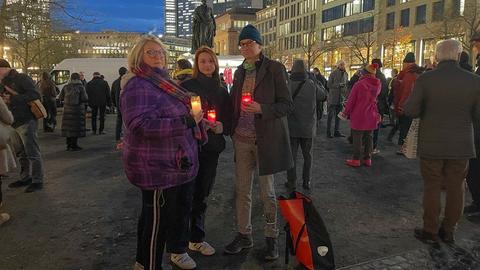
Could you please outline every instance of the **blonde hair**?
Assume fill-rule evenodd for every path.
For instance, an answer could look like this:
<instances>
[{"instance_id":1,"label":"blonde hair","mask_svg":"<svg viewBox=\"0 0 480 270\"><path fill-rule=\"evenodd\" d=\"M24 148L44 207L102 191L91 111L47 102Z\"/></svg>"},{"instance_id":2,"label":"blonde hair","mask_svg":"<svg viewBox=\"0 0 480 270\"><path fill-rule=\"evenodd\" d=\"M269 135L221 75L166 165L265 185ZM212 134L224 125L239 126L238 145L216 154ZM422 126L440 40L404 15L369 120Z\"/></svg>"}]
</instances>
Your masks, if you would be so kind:
<instances>
[{"instance_id":1,"label":"blonde hair","mask_svg":"<svg viewBox=\"0 0 480 270\"><path fill-rule=\"evenodd\" d=\"M147 35L143 35L138 39L136 43L131 50L128 56L128 71L133 72L137 67L138 69L143 62L143 54L144 54L143 50L146 43L151 42L158 43L156 44L160 45L163 51L165 59L165 69L167 69L168 61L168 54L167 50L165 46L157 36L148 34Z\"/></svg>"},{"instance_id":2,"label":"blonde hair","mask_svg":"<svg viewBox=\"0 0 480 270\"><path fill-rule=\"evenodd\" d=\"M217 81L220 81L219 70L219 66L218 59L214 51L210 48L206 46L203 46L196 50L193 68L193 73L192 77L194 78L198 78L200 72L199 70L198 63L199 55L203 53L207 53L214 61L215 66L215 70L212 76L214 78L219 80Z\"/></svg>"}]
</instances>

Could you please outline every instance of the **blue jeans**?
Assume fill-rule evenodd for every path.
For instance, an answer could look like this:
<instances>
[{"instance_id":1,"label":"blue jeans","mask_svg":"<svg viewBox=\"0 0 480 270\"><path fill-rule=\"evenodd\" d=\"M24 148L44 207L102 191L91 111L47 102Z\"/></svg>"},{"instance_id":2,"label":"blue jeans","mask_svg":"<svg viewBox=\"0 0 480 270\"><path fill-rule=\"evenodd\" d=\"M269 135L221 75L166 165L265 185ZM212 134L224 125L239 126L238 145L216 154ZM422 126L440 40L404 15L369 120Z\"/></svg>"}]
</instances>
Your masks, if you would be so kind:
<instances>
[{"instance_id":1,"label":"blue jeans","mask_svg":"<svg viewBox=\"0 0 480 270\"><path fill-rule=\"evenodd\" d=\"M15 129L18 133L23 144L19 149L18 154L19 161L21 169L20 173L22 180L27 180L25 179L31 178L33 183L43 183L44 170L43 165L43 161L41 155L40 148L38 142L38 136L37 132L38 126L38 122L35 118L25 124Z\"/></svg>"}]
</instances>

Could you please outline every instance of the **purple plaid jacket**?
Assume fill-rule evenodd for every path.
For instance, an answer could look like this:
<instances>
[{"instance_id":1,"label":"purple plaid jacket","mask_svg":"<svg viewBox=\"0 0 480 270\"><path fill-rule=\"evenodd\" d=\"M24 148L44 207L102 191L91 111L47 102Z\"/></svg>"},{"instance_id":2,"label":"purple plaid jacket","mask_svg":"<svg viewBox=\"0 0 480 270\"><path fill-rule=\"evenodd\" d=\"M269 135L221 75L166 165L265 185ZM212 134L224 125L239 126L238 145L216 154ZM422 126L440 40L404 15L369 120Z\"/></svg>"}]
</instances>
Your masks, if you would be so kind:
<instances>
[{"instance_id":1,"label":"purple plaid jacket","mask_svg":"<svg viewBox=\"0 0 480 270\"><path fill-rule=\"evenodd\" d=\"M133 77L126 84L121 94L121 110L124 126L124 134L123 163L127 177L132 184L144 190L164 189L186 183L194 179L198 170L198 148L197 141L194 137L192 129L187 127L183 118L190 113L187 107L177 99L166 93L145 79L138 77Z\"/></svg>"}]
</instances>

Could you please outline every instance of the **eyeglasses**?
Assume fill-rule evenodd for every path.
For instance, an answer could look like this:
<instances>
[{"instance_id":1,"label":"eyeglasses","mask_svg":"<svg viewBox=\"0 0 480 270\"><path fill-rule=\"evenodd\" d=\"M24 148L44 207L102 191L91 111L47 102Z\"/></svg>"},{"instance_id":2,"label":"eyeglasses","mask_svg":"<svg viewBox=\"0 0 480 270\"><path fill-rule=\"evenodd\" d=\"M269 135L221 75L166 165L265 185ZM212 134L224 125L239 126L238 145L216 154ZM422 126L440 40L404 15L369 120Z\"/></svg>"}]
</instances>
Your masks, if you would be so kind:
<instances>
[{"instance_id":1,"label":"eyeglasses","mask_svg":"<svg viewBox=\"0 0 480 270\"><path fill-rule=\"evenodd\" d=\"M159 56L159 57L164 56L164 52L161 50L156 50L150 49L152 50L148 50L143 53L146 53L149 57L153 58Z\"/></svg>"},{"instance_id":2,"label":"eyeglasses","mask_svg":"<svg viewBox=\"0 0 480 270\"><path fill-rule=\"evenodd\" d=\"M256 41L252 40L251 40L244 42L240 42L238 47L239 49L239 50L243 48L251 47L252 45L256 43Z\"/></svg>"}]
</instances>

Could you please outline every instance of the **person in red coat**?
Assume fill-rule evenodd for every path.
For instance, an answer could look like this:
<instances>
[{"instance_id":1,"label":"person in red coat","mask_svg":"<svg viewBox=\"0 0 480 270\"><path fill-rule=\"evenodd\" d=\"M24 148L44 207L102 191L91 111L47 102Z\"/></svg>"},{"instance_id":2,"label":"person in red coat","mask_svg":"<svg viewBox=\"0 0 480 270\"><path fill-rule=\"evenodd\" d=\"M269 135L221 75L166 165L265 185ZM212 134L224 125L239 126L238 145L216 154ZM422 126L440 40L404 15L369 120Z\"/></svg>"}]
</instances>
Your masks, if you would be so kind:
<instances>
[{"instance_id":1,"label":"person in red coat","mask_svg":"<svg viewBox=\"0 0 480 270\"><path fill-rule=\"evenodd\" d=\"M414 53L410 52L406 54L406 55L403 61L403 68L393 83L394 99L394 109L399 121L399 134L398 145L402 146L402 148L396 153L403 154L403 150L403 145L412 121L412 118L404 115L404 106L413 89L416 80L420 73L422 73L422 69L415 62L415 57Z\"/></svg>"}]
</instances>

